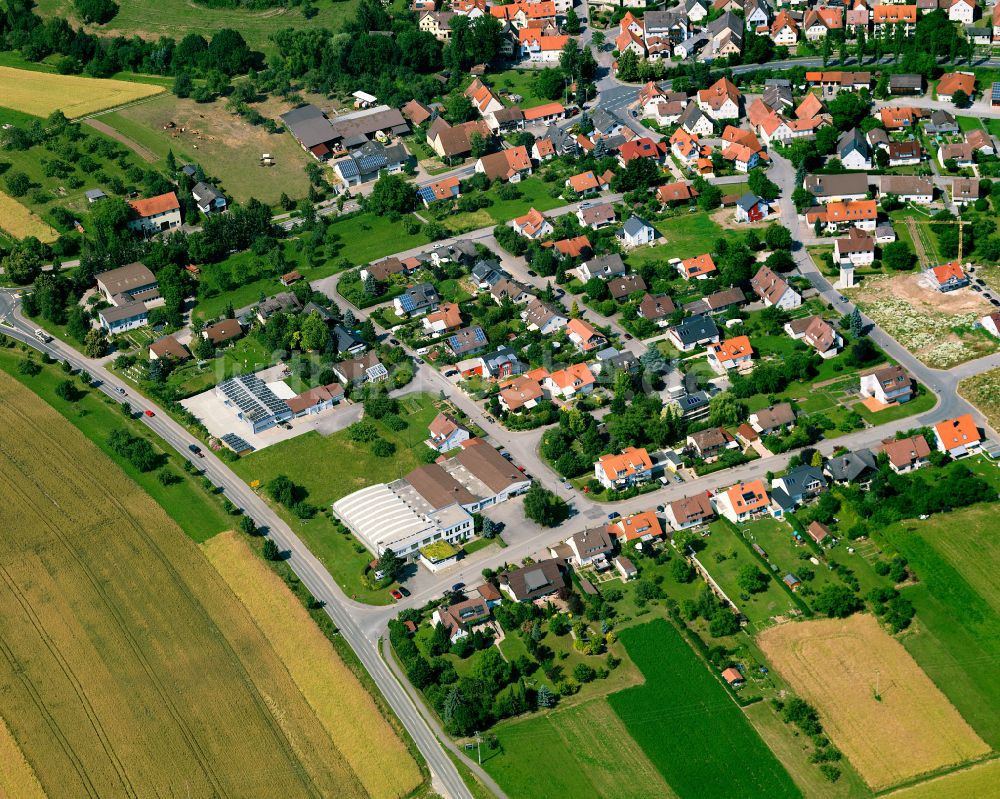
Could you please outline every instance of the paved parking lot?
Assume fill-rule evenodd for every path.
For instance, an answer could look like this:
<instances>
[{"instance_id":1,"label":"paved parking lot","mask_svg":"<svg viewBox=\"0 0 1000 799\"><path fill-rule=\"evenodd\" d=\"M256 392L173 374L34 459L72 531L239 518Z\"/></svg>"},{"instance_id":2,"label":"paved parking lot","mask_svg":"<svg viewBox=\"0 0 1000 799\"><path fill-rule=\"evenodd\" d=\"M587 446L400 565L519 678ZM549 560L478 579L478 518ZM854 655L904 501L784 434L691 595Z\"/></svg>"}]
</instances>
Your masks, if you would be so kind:
<instances>
[{"instance_id":1,"label":"paved parking lot","mask_svg":"<svg viewBox=\"0 0 1000 799\"><path fill-rule=\"evenodd\" d=\"M290 429L279 426L254 434L248 425L237 417L235 409L226 405L213 389L181 401L182 405L203 422L211 435L218 438L227 433L234 433L240 436L256 449L262 449L273 444L293 438L306 432L314 430L325 436L345 428L361 418L364 406L346 401L325 411L296 418L289 421Z\"/></svg>"}]
</instances>

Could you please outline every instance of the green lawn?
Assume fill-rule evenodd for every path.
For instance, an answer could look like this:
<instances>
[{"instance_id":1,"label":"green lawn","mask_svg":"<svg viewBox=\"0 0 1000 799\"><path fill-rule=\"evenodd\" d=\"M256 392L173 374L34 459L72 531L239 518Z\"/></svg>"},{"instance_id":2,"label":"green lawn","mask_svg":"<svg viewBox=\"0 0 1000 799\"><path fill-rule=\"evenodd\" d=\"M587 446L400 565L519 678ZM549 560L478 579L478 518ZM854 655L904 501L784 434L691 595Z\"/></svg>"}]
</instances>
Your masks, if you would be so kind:
<instances>
[{"instance_id":1,"label":"green lawn","mask_svg":"<svg viewBox=\"0 0 1000 799\"><path fill-rule=\"evenodd\" d=\"M84 388L78 377L66 375L58 365L43 366L42 371L34 377L21 376L17 368L24 356L16 350L3 348L0 352L0 368L28 387L71 422L113 460L155 500L193 540L202 542L235 525L236 519L223 511L220 498L205 491L199 479L183 471L181 465L183 459L171 449L160 445L140 420L125 418L116 402L95 389L87 389L82 397L71 403L55 395L55 387L64 380L71 379L76 388ZM107 447L107 436L111 430L122 427L152 439L157 448L166 454L166 465L169 471L181 478L180 482L165 487L159 480L156 472L141 472Z\"/></svg>"},{"instance_id":2,"label":"green lawn","mask_svg":"<svg viewBox=\"0 0 1000 799\"><path fill-rule=\"evenodd\" d=\"M877 532L874 539L906 557L920 582L903 590L917 609L915 628L902 638L904 645L982 738L996 748L1000 743L1000 687L988 668L1000 658L1000 584L995 577L1000 571L1000 540L996 535L996 505L984 504L945 514L937 514L926 520L907 520Z\"/></svg>"},{"instance_id":3,"label":"green lawn","mask_svg":"<svg viewBox=\"0 0 1000 799\"><path fill-rule=\"evenodd\" d=\"M497 92L505 91L521 95L524 99L518 105L523 109L537 106L553 101L538 94L535 88L538 70L528 69L511 69L486 76L485 81ZM556 99L560 102L564 99L560 97Z\"/></svg>"},{"instance_id":4,"label":"green lawn","mask_svg":"<svg viewBox=\"0 0 1000 799\"><path fill-rule=\"evenodd\" d=\"M308 502L327 510L333 502L360 488L401 478L422 463L421 457L426 449L427 426L438 413L434 398L426 394L412 394L400 399L400 414L410 425L398 434L376 421L380 436L396 445L396 452L391 458L377 458L370 453L370 445L351 442L347 429L325 437L312 431L245 456L233 465L233 469L248 483L258 479L262 486L279 474L283 474L308 491ZM376 604L385 604L389 601L388 589L371 590L363 581L363 572L372 556L352 536L339 532L325 515L321 514L310 520L295 519L281 509L282 514L344 589L361 600Z\"/></svg>"},{"instance_id":5,"label":"green lawn","mask_svg":"<svg viewBox=\"0 0 1000 799\"><path fill-rule=\"evenodd\" d=\"M644 625L625 630L621 637L629 655L646 678L645 684L610 695L609 702L623 723L680 797L729 797L746 796L793 797L802 795L785 770L759 737L716 676L711 674L672 624L664 620L656 620Z\"/></svg>"},{"instance_id":6,"label":"green lawn","mask_svg":"<svg viewBox=\"0 0 1000 799\"><path fill-rule=\"evenodd\" d=\"M526 214L531 207L539 211L545 211L565 205L565 201L559 197L554 197L549 193L553 187L562 189L562 183L557 181L546 183L540 177L534 176L515 184L521 196L512 200L502 200L497 193L499 184L488 190L486 194L493 200L493 204L486 209L494 223L503 224L514 218Z\"/></svg>"},{"instance_id":7,"label":"green lawn","mask_svg":"<svg viewBox=\"0 0 1000 799\"><path fill-rule=\"evenodd\" d=\"M979 117L957 116L956 120L962 133L983 128Z\"/></svg>"},{"instance_id":8,"label":"green lawn","mask_svg":"<svg viewBox=\"0 0 1000 799\"><path fill-rule=\"evenodd\" d=\"M484 753L484 766L509 796L519 799L550 799L557 796L614 799L669 799L676 796L605 700L598 698L588 702L529 716L521 720L501 725L494 729L500 744L500 752Z\"/></svg>"},{"instance_id":9,"label":"green lawn","mask_svg":"<svg viewBox=\"0 0 1000 799\"><path fill-rule=\"evenodd\" d=\"M682 214L653 224L662 236L655 245L638 249L628 255L627 259L634 269L647 262L664 262L672 258L690 258L711 251L717 239L735 235L735 231L727 231L717 224L704 211L690 214Z\"/></svg>"},{"instance_id":10,"label":"green lawn","mask_svg":"<svg viewBox=\"0 0 1000 799\"><path fill-rule=\"evenodd\" d=\"M182 0L159 0L155 4L138 0L118 0L119 10L116 16L104 26L87 26L93 32L99 32L103 35L141 36L153 39L163 36L170 36L179 41L191 32L207 37L221 28L236 28L252 48L259 49L268 54L275 52L275 47L268 37L284 28L340 29L345 21L353 15L356 5L356 0L340 0L333 2L316 4L317 15L307 21L298 7L286 7L266 8L254 10L222 6L215 8ZM72 2L68 0L39 0L36 11L43 17L54 17L71 20L75 28L79 21Z\"/></svg>"},{"instance_id":11,"label":"green lawn","mask_svg":"<svg viewBox=\"0 0 1000 799\"><path fill-rule=\"evenodd\" d=\"M901 419L926 412L932 409L936 403L936 396L918 383L918 394L913 399L906 403L889 407L874 413L869 410L860 402L854 406L854 410L858 412L866 422L876 425Z\"/></svg>"},{"instance_id":12,"label":"green lawn","mask_svg":"<svg viewBox=\"0 0 1000 799\"><path fill-rule=\"evenodd\" d=\"M705 539L706 548L697 555L703 565L750 621L753 629L762 629L770 625L770 617L787 614L797 607L778 582L791 570L790 565L776 572L769 572L751 553L725 521L717 520L710 525L711 535ZM744 595L737 583L737 576L741 568L749 564L771 575L766 591L753 595ZM754 536L765 533L769 536L791 535L790 527L771 518L754 523L740 525L740 530L749 529ZM717 556L723 556L724 560L717 560Z\"/></svg>"}]
</instances>

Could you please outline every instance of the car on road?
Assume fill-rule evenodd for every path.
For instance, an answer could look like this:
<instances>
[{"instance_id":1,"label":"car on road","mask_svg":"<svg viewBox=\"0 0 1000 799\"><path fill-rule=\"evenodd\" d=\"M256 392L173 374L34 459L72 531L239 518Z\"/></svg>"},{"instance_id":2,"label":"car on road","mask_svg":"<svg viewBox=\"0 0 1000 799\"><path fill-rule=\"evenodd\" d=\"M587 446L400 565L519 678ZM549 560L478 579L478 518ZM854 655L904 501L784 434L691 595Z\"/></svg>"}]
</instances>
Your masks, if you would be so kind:
<instances>
[{"instance_id":1,"label":"car on road","mask_svg":"<svg viewBox=\"0 0 1000 799\"><path fill-rule=\"evenodd\" d=\"M398 589L399 593L401 593L404 597L408 597L412 594L409 590L402 586L401 585Z\"/></svg>"},{"instance_id":2,"label":"car on road","mask_svg":"<svg viewBox=\"0 0 1000 799\"><path fill-rule=\"evenodd\" d=\"M625 333L623 337L624 337L625 340L632 340L633 338L633 336L631 334Z\"/></svg>"},{"instance_id":3,"label":"car on road","mask_svg":"<svg viewBox=\"0 0 1000 799\"><path fill-rule=\"evenodd\" d=\"M527 273L530 277L536 277L538 276L536 272L532 270L528 270Z\"/></svg>"},{"instance_id":4,"label":"car on road","mask_svg":"<svg viewBox=\"0 0 1000 799\"><path fill-rule=\"evenodd\" d=\"M188 448L191 452L199 457L204 457L204 454L199 446L195 444L189 444Z\"/></svg>"},{"instance_id":5,"label":"car on road","mask_svg":"<svg viewBox=\"0 0 1000 799\"><path fill-rule=\"evenodd\" d=\"M151 410L148 409L144 411L144 415L148 417L154 417L155 413Z\"/></svg>"},{"instance_id":6,"label":"car on road","mask_svg":"<svg viewBox=\"0 0 1000 799\"><path fill-rule=\"evenodd\" d=\"M617 511L610 513L607 518L610 520L613 520L619 517L620 514Z\"/></svg>"},{"instance_id":7,"label":"car on road","mask_svg":"<svg viewBox=\"0 0 1000 799\"><path fill-rule=\"evenodd\" d=\"M44 343L48 343L52 340L52 336L45 331L41 329L37 329L34 331L34 335L36 338Z\"/></svg>"},{"instance_id":8,"label":"car on road","mask_svg":"<svg viewBox=\"0 0 1000 799\"><path fill-rule=\"evenodd\" d=\"M126 391L124 387L117 387L117 391L120 395L124 396L126 395Z\"/></svg>"},{"instance_id":9,"label":"car on road","mask_svg":"<svg viewBox=\"0 0 1000 799\"><path fill-rule=\"evenodd\" d=\"M458 592L465 588L465 582L458 582L452 585L451 591Z\"/></svg>"},{"instance_id":10,"label":"car on road","mask_svg":"<svg viewBox=\"0 0 1000 799\"><path fill-rule=\"evenodd\" d=\"M400 345L398 340L394 338L389 338L389 343L393 345L398 346Z\"/></svg>"},{"instance_id":11,"label":"car on road","mask_svg":"<svg viewBox=\"0 0 1000 799\"><path fill-rule=\"evenodd\" d=\"M392 590L391 595L394 600L401 600L403 597L402 593L398 590Z\"/></svg>"},{"instance_id":12,"label":"car on road","mask_svg":"<svg viewBox=\"0 0 1000 799\"><path fill-rule=\"evenodd\" d=\"M452 377L458 375L458 370L454 369L450 369L443 372L443 377Z\"/></svg>"},{"instance_id":13,"label":"car on road","mask_svg":"<svg viewBox=\"0 0 1000 799\"><path fill-rule=\"evenodd\" d=\"M489 415L485 415L486 422L487 421L491 423L495 423L496 421L493 417Z\"/></svg>"},{"instance_id":14,"label":"car on road","mask_svg":"<svg viewBox=\"0 0 1000 799\"><path fill-rule=\"evenodd\" d=\"M424 360L418 357L419 358L415 358L415 362L419 365L423 365L425 363Z\"/></svg>"}]
</instances>

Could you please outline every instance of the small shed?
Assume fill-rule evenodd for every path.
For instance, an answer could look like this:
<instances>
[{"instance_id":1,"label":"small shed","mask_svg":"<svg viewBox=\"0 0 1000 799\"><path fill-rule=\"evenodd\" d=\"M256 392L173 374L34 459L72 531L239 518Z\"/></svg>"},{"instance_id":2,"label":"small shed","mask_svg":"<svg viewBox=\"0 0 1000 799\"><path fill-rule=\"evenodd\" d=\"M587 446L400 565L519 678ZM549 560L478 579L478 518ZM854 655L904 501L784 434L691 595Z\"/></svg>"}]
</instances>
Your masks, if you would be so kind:
<instances>
[{"instance_id":1,"label":"small shed","mask_svg":"<svg viewBox=\"0 0 1000 799\"><path fill-rule=\"evenodd\" d=\"M827 526L817 521L813 521L807 528L807 533L814 542L821 545L825 539L833 535Z\"/></svg>"},{"instance_id":2,"label":"small shed","mask_svg":"<svg viewBox=\"0 0 1000 799\"><path fill-rule=\"evenodd\" d=\"M637 576L638 572L635 566L628 557L620 556L614 560L616 568L624 580L629 580Z\"/></svg>"},{"instance_id":3,"label":"small shed","mask_svg":"<svg viewBox=\"0 0 1000 799\"><path fill-rule=\"evenodd\" d=\"M793 574L790 573L785 575L783 579L784 583L795 593L801 586L801 581Z\"/></svg>"},{"instance_id":4,"label":"small shed","mask_svg":"<svg viewBox=\"0 0 1000 799\"><path fill-rule=\"evenodd\" d=\"M284 286L288 286L303 279L302 276L298 271L293 271L281 276L280 281Z\"/></svg>"},{"instance_id":5,"label":"small shed","mask_svg":"<svg viewBox=\"0 0 1000 799\"><path fill-rule=\"evenodd\" d=\"M737 688L741 686L745 683L745 679L740 671L734 667L729 667L722 672L722 676L730 686Z\"/></svg>"}]
</instances>

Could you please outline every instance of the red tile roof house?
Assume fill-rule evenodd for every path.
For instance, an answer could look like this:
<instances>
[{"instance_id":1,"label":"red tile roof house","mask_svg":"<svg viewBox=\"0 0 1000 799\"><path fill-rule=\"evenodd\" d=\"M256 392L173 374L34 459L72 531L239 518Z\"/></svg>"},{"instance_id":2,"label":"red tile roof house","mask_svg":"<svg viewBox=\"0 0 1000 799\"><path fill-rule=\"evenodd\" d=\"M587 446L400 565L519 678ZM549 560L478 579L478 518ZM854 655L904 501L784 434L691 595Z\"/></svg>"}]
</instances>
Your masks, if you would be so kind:
<instances>
[{"instance_id":1,"label":"red tile roof house","mask_svg":"<svg viewBox=\"0 0 1000 799\"><path fill-rule=\"evenodd\" d=\"M966 414L959 417L939 423L934 426L936 445L939 450L954 458L962 457L979 451L982 443L982 437L971 415Z\"/></svg>"},{"instance_id":2,"label":"red tile roof house","mask_svg":"<svg viewBox=\"0 0 1000 799\"><path fill-rule=\"evenodd\" d=\"M431 448L440 453L445 453L462 446L462 442L470 440L471 435L468 429L461 425L449 414L439 413L429 426L429 437L425 443Z\"/></svg>"},{"instance_id":3,"label":"red tile roof house","mask_svg":"<svg viewBox=\"0 0 1000 799\"><path fill-rule=\"evenodd\" d=\"M943 74L938 83L936 89L936 99L952 101L954 92L961 90L972 100L975 88L975 74L970 72L953 72Z\"/></svg>"},{"instance_id":4,"label":"red tile roof house","mask_svg":"<svg viewBox=\"0 0 1000 799\"><path fill-rule=\"evenodd\" d=\"M492 181L501 180L515 183L532 174L532 164L530 156L525 146L517 146L481 157L475 164L475 172L484 174Z\"/></svg>"},{"instance_id":5,"label":"red tile roof house","mask_svg":"<svg viewBox=\"0 0 1000 799\"><path fill-rule=\"evenodd\" d=\"M771 502L763 482L759 479L746 483L740 483L715 496L715 503L717 512L736 524L757 517L770 513Z\"/></svg>"},{"instance_id":6,"label":"red tile roof house","mask_svg":"<svg viewBox=\"0 0 1000 799\"><path fill-rule=\"evenodd\" d=\"M928 269L925 273L936 289L942 292L947 292L968 286L970 281L958 261L953 261L948 263Z\"/></svg>"},{"instance_id":7,"label":"red tile roof house","mask_svg":"<svg viewBox=\"0 0 1000 799\"><path fill-rule=\"evenodd\" d=\"M594 465L595 478L607 489L619 490L648 482L652 477L653 464L645 448L628 447L619 455L609 454L601 456Z\"/></svg>"},{"instance_id":8,"label":"red tile roof house","mask_svg":"<svg viewBox=\"0 0 1000 799\"><path fill-rule=\"evenodd\" d=\"M135 217L127 223L130 229L147 233L155 233L179 227L182 222L178 198L173 191L168 193L145 199L131 201L129 205Z\"/></svg>"},{"instance_id":9,"label":"red tile roof house","mask_svg":"<svg viewBox=\"0 0 1000 799\"><path fill-rule=\"evenodd\" d=\"M886 454L891 469L898 474L905 473L916 470L929 464L930 447L922 434L902 439L888 439L883 442L880 450Z\"/></svg>"},{"instance_id":10,"label":"red tile roof house","mask_svg":"<svg viewBox=\"0 0 1000 799\"><path fill-rule=\"evenodd\" d=\"M523 216L511 220L511 225L513 229L521 235L532 240L541 238L552 233L554 229L542 213L531 207L528 213Z\"/></svg>"},{"instance_id":11,"label":"red tile roof house","mask_svg":"<svg viewBox=\"0 0 1000 799\"><path fill-rule=\"evenodd\" d=\"M587 322L581 319L571 319L566 326L568 336L571 342L582 352L590 352L604 347L607 343L607 339Z\"/></svg>"}]
</instances>

